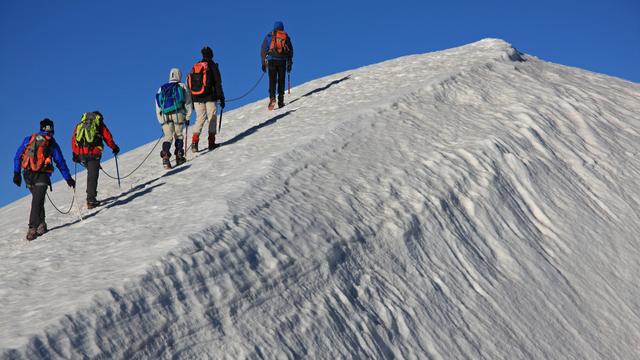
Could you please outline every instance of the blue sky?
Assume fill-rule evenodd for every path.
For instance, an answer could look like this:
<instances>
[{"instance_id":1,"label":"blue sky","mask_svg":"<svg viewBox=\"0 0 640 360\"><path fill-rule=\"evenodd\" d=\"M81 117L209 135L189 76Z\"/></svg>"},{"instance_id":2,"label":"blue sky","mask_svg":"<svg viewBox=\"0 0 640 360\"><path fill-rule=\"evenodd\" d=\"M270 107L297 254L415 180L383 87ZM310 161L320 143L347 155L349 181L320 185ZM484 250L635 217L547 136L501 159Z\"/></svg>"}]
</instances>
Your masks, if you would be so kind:
<instances>
[{"instance_id":1,"label":"blue sky","mask_svg":"<svg viewBox=\"0 0 640 360\"><path fill-rule=\"evenodd\" d=\"M579 1L548 0L526 1L427 1L423 0L367 1L199 1L51 1L37 0L29 2L5 1L0 6L0 60L4 82L0 90L5 138L0 144L1 189L0 207L28 193L25 187L17 188L11 183L13 155L23 138L36 130L43 117L54 119L56 136L71 169L70 135L73 127L84 111L101 110L120 147L126 151L158 138L161 131L154 115L154 92L167 80L170 67L179 67L185 75L200 56L199 50L205 45L212 47L215 61L219 63L226 97L233 98L245 92L260 77L259 44L275 20L282 20L294 43L295 54L292 78L293 85L323 76L401 56L450 48L489 37L503 38L520 50L546 60L640 82L640 4L637 0ZM255 92L242 101L226 104L229 110L265 97L268 84L264 80ZM135 164L120 164L125 171ZM53 191L68 191L59 185ZM159 155L151 159L160 165Z\"/></svg>"}]
</instances>

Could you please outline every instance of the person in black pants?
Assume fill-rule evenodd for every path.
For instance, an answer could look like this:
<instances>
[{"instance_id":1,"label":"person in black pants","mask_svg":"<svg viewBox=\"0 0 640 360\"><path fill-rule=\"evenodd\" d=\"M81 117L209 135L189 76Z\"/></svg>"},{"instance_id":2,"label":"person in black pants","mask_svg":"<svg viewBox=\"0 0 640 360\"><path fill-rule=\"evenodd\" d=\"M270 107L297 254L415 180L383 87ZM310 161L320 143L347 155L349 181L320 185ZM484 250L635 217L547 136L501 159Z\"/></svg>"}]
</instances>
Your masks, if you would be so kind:
<instances>
[{"instance_id":1,"label":"person in black pants","mask_svg":"<svg viewBox=\"0 0 640 360\"><path fill-rule=\"evenodd\" d=\"M275 95L277 86L278 100L278 108L284 107L285 76L285 72L290 73L292 68L293 48L291 38L284 30L284 25L280 20L274 23L274 29L265 36L261 48L262 71L265 72L268 67L269 83L269 95L270 99L268 107L271 111L275 106L276 99Z\"/></svg>"},{"instance_id":2,"label":"person in black pants","mask_svg":"<svg viewBox=\"0 0 640 360\"><path fill-rule=\"evenodd\" d=\"M101 157L102 155L105 142L111 148L114 155L118 154L120 150L116 144L110 131L104 121L103 115L98 111L83 113L80 123L75 127L72 138L72 149L73 155L72 159L75 163L79 163L87 168L87 208L92 209L102 204L97 199L97 190Z\"/></svg>"},{"instance_id":3,"label":"person in black pants","mask_svg":"<svg viewBox=\"0 0 640 360\"><path fill-rule=\"evenodd\" d=\"M24 178L26 186L32 194L31 206L28 229L26 239L30 241L44 234L48 231L45 219L45 213L44 204L47 190L51 185L50 175L54 170L53 166L54 162L69 186L75 188L75 182L69 171L59 146L53 137L54 130L53 123L50 119L46 118L40 122L40 132L27 136L18 149L14 158L14 172L13 181L17 186L21 186L21 170L24 170Z\"/></svg>"}]
</instances>

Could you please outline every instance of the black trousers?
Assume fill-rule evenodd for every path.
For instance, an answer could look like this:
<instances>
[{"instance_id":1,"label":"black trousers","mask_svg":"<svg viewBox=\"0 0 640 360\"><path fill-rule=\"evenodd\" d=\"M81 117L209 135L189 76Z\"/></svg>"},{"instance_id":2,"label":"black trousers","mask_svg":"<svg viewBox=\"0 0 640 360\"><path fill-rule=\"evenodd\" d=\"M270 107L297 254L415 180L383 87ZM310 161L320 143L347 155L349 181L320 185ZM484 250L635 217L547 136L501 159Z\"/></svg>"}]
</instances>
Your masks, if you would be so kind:
<instances>
[{"instance_id":1,"label":"black trousers","mask_svg":"<svg viewBox=\"0 0 640 360\"><path fill-rule=\"evenodd\" d=\"M88 159L84 164L87 169L87 187L86 191L87 195L87 201L96 201L97 193L98 180L99 176L100 164L100 159Z\"/></svg>"},{"instance_id":2,"label":"black trousers","mask_svg":"<svg viewBox=\"0 0 640 360\"><path fill-rule=\"evenodd\" d=\"M286 68L287 60L269 60L268 64L269 86L269 95L270 99L274 99L276 91L276 84L277 86L278 100L279 104L284 102L285 83L286 72Z\"/></svg>"},{"instance_id":3,"label":"black trousers","mask_svg":"<svg viewBox=\"0 0 640 360\"><path fill-rule=\"evenodd\" d=\"M44 206L47 189L50 185L50 180L48 175L44 173L25 172L24 175L25 184L30 191L32 196L31 209L29 219L29 228L37 228L40 224L45 222L45 210Z\"/></svg>"}]
</instances>

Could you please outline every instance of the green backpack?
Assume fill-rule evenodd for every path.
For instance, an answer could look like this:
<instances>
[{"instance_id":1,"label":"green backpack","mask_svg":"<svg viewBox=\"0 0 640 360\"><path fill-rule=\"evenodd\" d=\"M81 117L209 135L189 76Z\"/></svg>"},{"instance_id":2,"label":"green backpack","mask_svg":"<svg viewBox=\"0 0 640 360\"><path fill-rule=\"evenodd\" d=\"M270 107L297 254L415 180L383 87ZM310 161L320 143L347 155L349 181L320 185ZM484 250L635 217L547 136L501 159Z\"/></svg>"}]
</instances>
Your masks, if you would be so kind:
<instances>
[{"instance_id":1,"label":"green backpack","mask_svg":"<svg viewBox=\"0 0 640 360\"><path fill-rule=\"evenodd\" d=\"M99 128L101 119L100 115L92 112L88 112L83 114L81 120L76 127L75 134L75 139L77 144L86 146L94 144L98 138L99 134L98 133Z\"/></svg>"}]
</instances>

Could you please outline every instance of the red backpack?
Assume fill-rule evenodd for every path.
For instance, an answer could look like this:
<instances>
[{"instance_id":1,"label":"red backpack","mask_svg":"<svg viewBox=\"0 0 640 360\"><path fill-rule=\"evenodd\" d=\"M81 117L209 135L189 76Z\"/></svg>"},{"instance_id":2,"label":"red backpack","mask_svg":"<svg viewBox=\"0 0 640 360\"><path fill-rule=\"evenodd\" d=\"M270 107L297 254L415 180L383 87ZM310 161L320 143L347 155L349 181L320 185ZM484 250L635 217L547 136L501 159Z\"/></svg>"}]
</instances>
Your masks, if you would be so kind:
<instances>
[{"instance_id":1,"label":"red backpack","mask_svg":"<svg viewBox=\"0 0 640 360\"><path fill-rule=\"evenodd\" d=\"M287 45L286 46L286 41L288 36L286 32L281 30L278 30L271 33L271 41L269 45L269 53L272 55L278 55L280 56L289 54L289 49Z\"/></svg>"},{"instance_id":2,"label":"red backpack","mask_svg":"<svg viewBox=\"0 0 640 360\"><path fill-rule=\"evenodd\" d=\"M208 71L208 62L199 62L194 65L192 70L189 74L187 80L188 85L190 90L193 95L200 95L204 93L208 85L208 80L209 80L207 75Z\"/></svg>"},{"instance_id":3,"label":"red backpack","mask_svg":"<svg viewBox=\"0 0 640 360\"><path fill-rule=\"evenodd\" d=\"M51 144L51 137L48 135L32 134L28 144L26 146L22 155L22 160L21 165L23 169L30 171L51 173L53 172Z\"/></svg>"}]
</instances>

